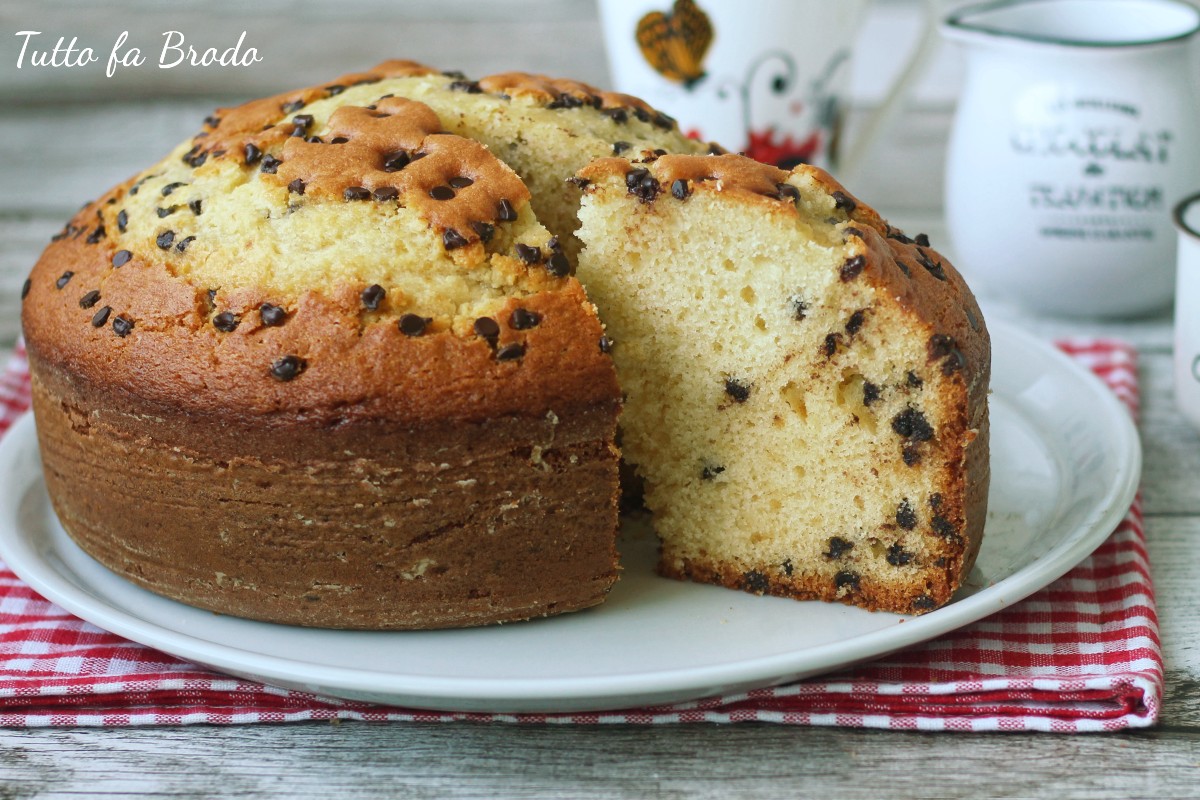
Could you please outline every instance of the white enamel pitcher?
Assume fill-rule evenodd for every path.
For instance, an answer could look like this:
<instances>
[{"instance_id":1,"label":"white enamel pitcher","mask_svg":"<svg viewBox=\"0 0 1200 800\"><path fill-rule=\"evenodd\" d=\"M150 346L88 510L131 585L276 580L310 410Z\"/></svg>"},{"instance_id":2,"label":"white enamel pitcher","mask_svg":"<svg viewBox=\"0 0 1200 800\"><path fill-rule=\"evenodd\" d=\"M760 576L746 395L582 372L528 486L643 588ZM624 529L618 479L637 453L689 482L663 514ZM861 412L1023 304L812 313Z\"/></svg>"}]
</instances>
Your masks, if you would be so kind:
<instances>
[{"instance_id":1,"label":"white enamel pitcher","mask_svg":"<svg viewBox=\"0 0 1200 800\"><path fill-rule=\"evenodd\" d=\"M683 132L787 169L801 162L836 168L842 177L856 173L867 151L896 112L937 41L938 0L923 0L926 13L924 33L878 108L866 120L852 142L842 141L842 104L848 85L854 46L871 0L598 0L609 64L616 90L640 97L678 119Z\"/></svg>"},{"instance_id":2,"label":"white enamel pitcher","mask_svg":"<svg viewBox=\"0 0 1200 800\"><path fill-rule=\"evenodd\" d=\"M1200 10L1181 0L1008 0L961 8L943 22L943 35L966 46L967 72L948 152L945 199L947 222L958 265L980 295L1009 299L1036 311L1069 316L1133 316L1167 308L1174 291L1175 238L1170 211L1179 198L1200 187L1200 84L1190 48L1200 25Z\"/></svg>"}]
</instances>

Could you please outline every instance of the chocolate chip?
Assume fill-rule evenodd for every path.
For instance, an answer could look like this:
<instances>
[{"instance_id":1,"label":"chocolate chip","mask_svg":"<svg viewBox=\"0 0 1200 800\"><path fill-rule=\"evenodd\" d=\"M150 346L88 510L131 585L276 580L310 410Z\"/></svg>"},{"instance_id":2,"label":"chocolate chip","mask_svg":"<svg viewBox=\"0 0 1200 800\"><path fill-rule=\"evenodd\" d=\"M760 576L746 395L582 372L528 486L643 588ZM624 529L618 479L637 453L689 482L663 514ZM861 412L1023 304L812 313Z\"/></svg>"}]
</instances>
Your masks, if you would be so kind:
<instances>
[{"instance_id":1,"label":"chocolate chip","mask_svg":"<svg viewBox=\"0 0 1200 800\"><path fill-rule=\"evenodd\" d=\"M671 186L671 193L674 198L681 201L686 199L691 193L691 189L688 183L685 179L676 179Z\"/></svg>"},{"instance_id":2,"label":"chocolate chip","mask_svg":"<svg viewBox=\"0 0 1200 800\"><path fill-rule=\"evenodd\" d=\"M443 233L443 245L446 250L451 250L466 246L470 243L465 237L452 228L447 228Z\"/></svg>"},{"instance_id":3,"label":"chocolate chip","mask_svg":"<svg viewBox=\"0 0 1200 800\"><path fill-rule=\"evenodd\" d=\"M887 550L886 559L890 565L898 567L908 565L913 559L913 554L905 550L899 543L895 543Z\"/></svg>"},{"instance_id":4,"label":"chocolate chip","mask_svg":"<svg viewBox=\"0 0 1200 800\"><path fill-rule=\"evenodd\" d=\"M628 191L639 199L643 203L648 203L655 199L660 189L659 183L646 168L635 168L627 173L625 179Z\"/></svg>"},{"instance_id":5,"label":"chocolate chip","mask_svg":"<svg viewBox=\"0 0 1200 800\"><path fill-rule=\"evenodd\" d=\"M918 248L918 261L937 279L946 282L947 278L942 264L934 262L927 252L922 249Z\"/></svg>"},{"instance_id":6,"label":"chocolate chip","mask_svg":"<svg viewBox=\"0 0 1200 800\"><path fill-rule=\"evenodd\" d=\"M582 190L591 184L590 180L576 176L572 176L574 177L568 178L566 182L573 185Z\"/></svg>"},{"instance_id":7,"label":"chocolate chip","mask_svg":"<svg viewBox=\"0 0 1200 800\"><path fill-rule=\"evenodd\" d=\"M511 343L500 348L496 353L496 360L501 361L516 360L521 358L525 353L525 345L517 343Z\"/></svg>"},{"instance_id":8,"label":"chocolate chip","mask_svg":"<svg viewBox=\"0 0 1200 800\"><path fill-rule=\"evenodd\" d=\"M845 210L848 214L853 212L856 209L857 205L853 198L841 191L833 191L831 196L835 202L835 207L839 209Z\"/></svg>"},{"instance_id":9,"label":"chocolate chip","mask_svg":"<svg viewBox=\"0 0 1200 800\"><path fill-rule=\"evenodd\" d=\"M400 171L411 162L411 157L406 151L398 151L385 156L383 164L383 168L385 172L393 172Z\"/></svg>"},{"instance_id":10,"label":"chocolate chip","mask_svg":"<svg viewBox=\"0 0 1200 800\"><path fill-rule=\"evenodd\" d=\"M866 265L866 258L862 255L857 255L850 258L846 259L840 269L840 281L847 282L854 279L862 272Z\"/></svg>"},{"instance_id":11,"label":"chocolate chip","mask_svg":"<svg viewBox=\"0 0 1200 800\"><path fill-rule=\"evenodd\" d=\"M448 182L449 186L456 189L462 189L470 186L474 183L473 179L466 176L457 176L452 178Z\"/></svg>"},{"instance_id":12,"label":"chocolate chip","mask_svg":"<svg viewBox=\"0 0 1200 800\"><path fill-rule=\"evenodd\" d=\"M793 573L794 569L794 565L790 559L785 559L780 565L781 570L783 571L784 575L790 577Z\"/></svg>"},{"instance_id":13,"label":"chocolate chip","mask_svg":"<svg viewBox=\"0 0 1200 800\"><path fill-rule=\"evenodd\" d=\"M896 523L899 527L905 530L913 530L919 522L916 512L907 499L905 499L898 505L895 517Z\"/></svg>"},{"instance_id":14,"label":"chocolate chip","mask_svg":"<svg viewBox=\"0 0 1200 800\"><path fill-rule=\"evenodd\" d=\"M549 109L561 109L577 108L583 105L583 101L576 96L563 92L545 106Z\"/></svg>"},{"instance_id":15,"label":"chocolate chip","mask_svg":"<svg viewBox=\"0 0 1200 800\"><path fill-rule=\"evenodd\" d=\"M286 310L279 306L268 303L264 303L259 307L260 319L264 325L270 327L282 325L285 321L287 316Z\"/></svg>"},{"instance_id":16,"label":"chocolate chip","mask_svg":"<svg viewBox=\"0 0 1200 800\"><path fill-rule=\"evenodd\" d=\"M56 281L56 287L60 290L64 288L67 285L74 274L72 271L65 271Z\"/></svg>"},{"instance_id":17,"label":"chocolate chip","mask_svg":"<svg viewBox=\"0 0 1200 800\"><path fill-rule=\"evenodd\" d=\"M660 111L655 114L652 123L657 127L664 130L671 130L675 125L675 119Z\"/></svg>"},{"instance_id":18,"label":"chocolate chip","mask_svg":"<svg viewBox=\"0 0 1200 800\"><path fill-rule=\"evenodd\" d=\"M857 573L847 570L843 570L836 574L834 579L835 589L839 591L846 588L856 592L860 586L860 577Z\"/></svg>"},{"instance_id":19,"label":"chocolate chip","mask_svg":"<svg viewBox=\"0 0 1200 800\"><path fill-rule=\"evenodd\" d=\"M486 339L494 339L498 337L500 333L500 328L498 323L493 319L489 317L482 317L475 320L473 324L473 329L476 335Z\"/></svg>"},{"instance_id":20,"label":"chocolate chip","mask_svg":"<svg viewBox=\"0 0 1200 800\"><path fill-rule=\"evenodd\" d=\"M331 96L335 96L342 93L346 87L342 85L338 84L327 86L323 89Z\"/></svg>"},{"instance_id":21,"label":"chocolate chip","mask_svg":"<svg viewBox=\"0 0 1200 800\"><path fill-rule=\"evenodd\" d=\"M432 187L428 193L430 197L436 200L443 201L453 199L456 195L454 189L449 186L443 185Z\"/></svg>"},{"instance_id":22,"label":"chocolate chip","mask_svg":"<svg viewBox=\"0 0 1200 800\"><path fill-rule=\"evenodd\" d=\"M338 136L331 139L329 143L335 145L339 144L343 144L349 142L349 138L342 136Z\"/></svg>"},{"instance_id":23,"label":"chocolate chip","mask_svg":"<svg viewBox=\"0 0 1200 800\"><path fill-rule=\"evenodd\" d=\"M220 118L214 115L209 115L204 118L204 124L210 128L214 128L218 127L220 122Z\"/></svg>"},{"instance_id":24,"label":"chocolate chip","mask_svg":"<svg viewBox=\"0 0 1200 800\"><path fill-rule=\"evenodd\" d=\"M125 233L128 221L128 215L126 210L123 209L118 212L116 219L119 232Z\"/></svg>"},{"instance_id":25,"label":"chocolate chip","mask_svg":"<svg viewBox=\"0 0 1200 800\"><path fill-rule=\"evenodd\" d=\"M160 249L167 250L171 247L174 242L175 235L174 231L168 230L158 235L156 241L157 245Z\"/></svg>"},{"instance_id":26,"label":"chocolate chip","mask_svg":"<svg viewBox=\"0 0 1200 800\"><path fill-rule=\"evenodd\" d=\"M197 238L194 236L188 236L177 242L175 246L175 250L180 253L185 252L189 246Z\"/></svg>"},{"instance_id":27,"label":"chocolate chip","mask_svg":"<svg viewBox=\"0 0 1200 800\"><path fill-rule=\"evenodd\" d=\"M23 283L20 295L20 299L23 300L28 296L31 286L31 279L27 278Z\"/></svg>"},{"instance_id":28,"label":"chocolate chip","mask_svg":"<svg viewBox=\"0 0 1200 800\"><path fill-rule=\"evenodd\" d=\"M102 327L107 321L112 310L110 306L103 306L94 315L91 321L92 326L97 328Z\"/></svg>"},{"instance_id":29,"label":"chocolate chip","mask_svg":"<svg viewBox=\"0 0 1200 800\"><path fill-rule=\"evenodd\" d=\"M930 496L928 503L932 509L937 510L943 505L943 496L939 493L935 493Z\"/></svg>"},{"instance_id":30,"label":"chocolate chip","mask_svg":"<svg viewBox=\"0 0 1200 800\"><path fill-rule=\"evenodd\" d=\"M848 227L843 230L843 232L847 238L852 237L863 239L865 238L863 231L855 227Z\"/></svg>"},{"instance_id":31,"label":"chocolate chip","mask_svg":"<svg viewBox=\"0 0 1200 800\"><path fill-rule=\"evenodd\" d=\"M192 168L197 168L203 165L206 161L208 157L208 152L202 151L198 145L182 157L182 161Z\"/></svg>"},{"instance_id":32,"label":"chocolate chip","mask_svg":"<svg viewBox=\"0 0 1200 800\"><path fill-rule=\"evenodd\" d=\"M840 559L854 547L853 543L840 537L835 536L828 539L828 550L823 554L826 559L832 560L836 560Z\"/></svg>"},{"instance_id":33,"label":"chocolate chip","mask_svg":"<svg viewBox=\"0 0 1200 800\"><path fill-rule=\"evenodd\" d=\"M482 221L474 221L470 223L472 229L479 237L481 242L486 243L490 242L494 236L495 230L495 226L490 223Z\"/></svg>"},{"instance_id":34,"label":"chocolate chip","mask_svg":"<svg viewBox=\"0 0 1200 800\"><path fill-rule=\"evenodd\" d=\"M955 340L951 336L944 334L935 334L930 337L927 345L928 357L931 360L938 360L944 358L949 355L954 348L955 344Z\"/></svg>"},{"instance_id":35,"label":"chocolate chip","mask_svg":"<svg viewBox=\"0 0 1200 800\"><path fill-rule=\"evenodd\" d=\"M612 145L612 151L614 155L619 155L630 148L632 144L626 141L615 141Z\"/></svg>"},{"instance_id":36,"label":"chocolate chip","mask_svg":"<svg viewBox=\"0 0 1200 800\"><path fill-rule=\"evenodd\" d=\"M599 348L601 352L607 354L611 352L615 345L614 341L605 335L602 335L599 340Z\"/></svg>"},{"instance_id":37,"label":"chocolate chip","mask_svg":"<svg viewBox=\"0 0 1200 800\"><path fill-rule=\"evenodd\" d=\"M526 330L537 326L541 319L541 315L518 306L511 314L509 320L510 327L516 330Z\"/></svg>"},{"instance_id":38,"label":"chocolate chip","mask_svg":"<svg viewBox=\"0 0 1200 800\"><path fill-rule=\"evenodd\" d=\"M455 79L461 80L465 80L466 78L465 74L459 70L446 70L441 73L443 76Z\"/></svg>"},{"instance_id":39,"label":"chocolate chip","mask_svg":"<svg viewBox=\"0 0 1200 800\"><path fill-rule=\"evenodd\" d=\"M765 574L758 570L749 570L742 575L742 586L743 590L762 595L770 589L770 583L768 578Z\"/></svg>"},{"instance_id":40,"label":"chocolate chip","mask_svg":"<svg viewBox=\"0 0 1200 800\"><path fill-rule=\"evenodd\" d=\"M113 319L111 327L115 334L122 338L127 337L131 332L134 327L134 322L123 316L118 316Z\"/></svg>"},{"instance_id":41,"label":"chocolate chip","mask_svg":"<svg viewBox=\"0 0 1200 800\"><path fill-rule=\"evenodd\" d=\"M724 391L728 395L737 403L743 403L749 398L751 390L750 385L731 377L727 377L724 382Z\"/></svg>"},{"instance_id":42,"label":"chocolate chip","mask_svg":"<svg viewBox=\"0 0 1200 800\"><path fill-rule=\"evenodd\" d=\"M923 381L914 371L909 371L906 376L906 382L909 387L914 388L919 388L923 386Z\"/></svg>"},{"instance_id":43,"label":"chocolate chip","mask_svg":"<svg viewBox=\"0 0 1200 800\"><path fill-rule=\"evenodd\" d=\"M836 354L842 338L840 334L832 333L826 336L823 343L823 352L826 358L830 358Z\"/></svg>"},{"instance_id":44,"label":"chocolate chip","mask_svg":"<svg viewBox=\"0 0 1200 800\"><path fill-rule=\"evenodd\" d=\"M291 113L298 110L304 106L304 102L298 99L282 104L281 107L282 112L286 114Z\"/></svg>"},{"instance_id":45,"label":"chocolate chip","mask_svg":"<svg viewBox=\"0 0 1200 800\"><path fill-rule=\"evenodd\" d=\"M865 311L860 309L854 312L845 324L846 333L852 336L858 333L861 329L865 321Z\"/></svg>"},{"instance_id":46,"label":"chocolate chip","mask_svg":"<svg viewBox=\"0 0 1200 800\"><path fill-rule=\"evenodd\" d=\"M398 197L399 191L395 187L387 186L383 186L375 189L372 193L374 199L381 202L393 200Z\"/></svg>"},{"instance_id":47,"label":"chocolate chip","mask_svg":"<svg viewBox=\"0 0 1200 800\"><path fill-rule=\"evenodd\" d=\"M104 238L106 234L104 225L102 224L97 226L87 238L86 241L87 244L97 244L100 240Z\"/></svg>"},{"instance_id":48,"label":"chocolate chip","mask_svg":"<svg viewBox=\"0 0 1200 800\"><path fill-rule=\"evenodd\" d=\"M483 91L478 82L463 79L459 79L451 82L448 86L449 90L465 92L469 94L479 94Z\"/></svg>"},{"instance_id":49,"label":"chocolate chip","mask_svg":"<svg viewBox=\"0 0 1200 800\"><path fill-rule=\"evenodd\" d=\"M561 278L570 274L571 270L571 266L569 260L565 254L561 252L556 252L551 255L547 262L547 270L552 276Z\"/></svg>"},{"instance_id":50,"label":"chocolate chip","mask_svg":"<svg viewBox=\"0 0 1200 800\"><path fill-rule=\"evenodd\" d=\"M206 298L207 304L210 310L212 310L214 306L215 297L218 290L213 289L209 289L206 293Z\"/></svg>"},{"instance_id":51,"label":"chocolate chip","mask_svg":"<svg viewBox=\"0 0 1200 800\"><path fill-rule=\"evenodd\" d=\"M248 166L255 164L262 158L263 154L261 150L257 146L252 143L247 143L243 149L244 163Z\"/></svg>"},{"instance_id":52,"label":"chocolate chip","mask_svg":"<svg viewBox=\"0 0 1200 800\"><path fill-rule=\"evenodd\" d=\"M868 381L864 381L863 386L863 405L868 407L879 399L880 393L880 388L875 384Z\"/></svg>"},{"instance_id":53,"label":"chocolate chip","mask_svg":"<svg viewBox=\"0 0 1200 800\"><path fill-rule=\"evenodd\" d=\"M231 312L226 311L214 316L212 321L215 328L223 332L231 332L236 329L240 321L237 315Z\"/></svg>"},{"instance_id":54,"label":"chocolate chip","mask_svg":"<svg viewBox=\"0 0 1200 800\"><path fill-rule=\"evenodd\" d=\"M498 206L498 220L504 222L508 222L517 220L518 214L508 199L500 199Z\"/></svg>"},{"instance_id":55,"label":"chocolate chip","mask_svg":"<svg viewBox=\"0 0 1200 800\"><path fill-rule=\"evenodd\" d=\"M604 113L617 124L625 124L628 120L628 112L623 108L618 107L614 108L605 109Z\"/></svg>"},{"instance_id":56,"label":"chocolate chip","mask_svg":"<svg viewBox=\"0 0 1200 800\"><path fill-rule=\"evenodd\" d=\"M780 200L785 200L794 203L800 199L800 191L794 186L787 183L780 183L776 185L777 197Z\"/></svg>"},{"instance_id":57,"label":"chocolate chip","mask_svg":"<svg viewBox=\"0 0 1200 800\"><path fill-rule=\"evenodd\" d=\"M306 129L312 125L314 121L314 117L309 114L304 114L300 115L296 115L292 120L293 125L298 128Z\"/></svg>"},{"instance_id":58,"label":"chocolate chip","mask_svg":"<svg viewBox=\"0 0 1200 800\"><path fill-rule=\"evenodd\" d=\"M912 604L913 610L920 611L924 611L931 610L937 607L936 601L928 595L922 594L913 599Z\"/></svg>"},{"instance_id":59,"label":"chocolate chip","mask_svg":"<svg viewBox=\"0 0 1200 800\"><path fill-rule=\"evenodd\" d=\"M163 187L160 194L165 197L171 195L176 189L188 185L184 182L173 182Z\"/></svg>"},{"instance_id":60,"label":"chocolate chip","mask_svg":"<svg viewBox=\"0 0 1200 800\"><path fill-rule=\"evenodd\" d=\"M905 276L911 277L911 269L905 262L898 258L896 258L895 261L896 266L903 272Z\"/></svg>"},{"instance_id":61,"label":"chocolate chip","mask_svg":"<svg viewBox=\"0 0 1200 800\"><path fill-rule=\"evenodd\" d=\"M433 320L411 313L406 313L399 318L398 323L398 327L401 333L406 336L413 337L421 336L425 331L428 325Z\"/></svg>"},{"instance_id":62,"label":"chocolate chip","mask_svg":"<svg viewBox=\"0 0 1200 800\"><path fill-rule=\"evenodd\" d=\"M806 318L806 313L809 308L808 304L805 301L798 297L793 297L788 299L793 311L794 319L800 322Z\"/></svg>"},{"instance_id":63,"label":"chocolate chip","mask_svg":"<svg viewBox=\"0 0 1200 800\"><path fill-rule=\"evenodd\" d=\"M705 465L701 471L701 479L705 481L711 481L718 475L725 471L725 467L721 465Z\"/></svg>"},{"instance_id":64,"label":"chocolate chip","mask_svg":"<svg viewBox=\"0 0 1200 800\"><path fill-rule=\"evenodd\" d=\"M368 200L371 196L371 192L365 188L360 186L352 186L346 188L343 193L344 199L348 201L355 201Z\"/></svg>"},{"instance_id":65,"label":"chocolate chip","mask_svg":"<svg viewBox=\"0 0 1200 800\"><path fill-rule=\"evenodd\" d=\"M364 289L361 293L360 297L362 304L367 310L374 311L378 309L386 294L386 290L380 284L372 284Z\"/></svg>"},{"instance_id":66,"label":"chocolate chip","mask_svg":"<svg viewBox=\"0 0 1200 800\"><path fill-rule=\"evenodd\" d=\"M261 172L268 174L275 174L282 161L268 154L263 156L261 160Z\"/></svg>"},{"instance_id":67,"label":"chocolate chip","mask_svg":"<svg viewBox=\"0 0 1200 800\"><path fill-rule=\"evenodd\" d=\"M290 193L295 193L304 196L306 187L305 182L299 178L290 181L287 187Z\"/></svg>"},{"instance_id":68,"label":"chocolate chip","mask_svg":"<svg viewBox=\"0 0 1200 800\"><path fill-rule=\"evenodd\" d=\"M132 257L131 251L123 249L115 252L112 258L112 265L117 268L118 268L129 262Z\"/></svg>"},{"instance_id":69,"label":"chocolate chip","mask_svg":"<svg viewBox=\"0 0 1200 800\"><path fill-rule=\"evenodd\" d=\"M275 379L284 382L291 381L303 372L307 365L305 360L295 355L288 355L278 359L271 364L270 371L270 375Z\"/></svg>"},{"instance_id":70,"label":"chocolate chip","mask_svg":"<svg viewBox=\"0 0 1200 800\"><path fill-rule=\"evenodd\" d=\"M160 207L156 209L157 216L161 219L166 217L174 213L180 207L176 205L165 208Z\"/></svg>"},{"instance_id":71,"label":"chocolate chip","mask_svg":"<svg viewBox=\"0 0 1200 800\"><path fill-rule=\"evenodd\" d=\"M898 413L893 419L891 425L895 433L904 438L915 442L928 441L934 437L934 430L927 420L923 413L910 406Z\"/></svg>"},{"instance_id":72,"label":"chocolate chip","mask_svg":"<svg viewBox=\"0 0 1200 800\"><path fill-rule=\"evenodd\" d=\"M931 520L931 527L938 536L953 542L959 542L961 539L955 526L948 520L939 514L934 516Z\"/></svg>"},{"instance_id":73,"label":"chocolate chip","mask_svg":"<svg viewBox=\"0 0 1200 800\"><path fill-rule=\"evenodd\" d=\"M905 465L911 467L920 464L922 459L918 443L907 441L902 447L902 460Z\"/></svg>"},{"instance_id":74,"label":"chocolate chip","mask_svg":"<svg viewBox=\"0 0 1200 800\"><path fill-rule=\"evenodd\" d=\"M924 233L919 233L914 237L914 241L918 246L923 247L930 247L930 241L928 236Z\"/></svg>"},{"instance_id":75,"label":"chocolate chip","mask_svg":"<svg viewBox=\"0 0 1200 800\"><path fill-rule=\"evenodd\" d=\"M944 376L949 376L956 372L965 368L966 364L966 359L960 350L956 348L951 350L950 354L942 363L941 370Z\"/></svg>"},{"instance_id":76,"label":"chocolate chip","mask_svg":"<svg viewBox=\"0 0 1200 800\"><path fill-rule=\"evenodd\" d=\"M515 253L520 260L527 265L532 265L538 263L542 260L542 256L540 248L521 243L517 243L514 247Z\"/></svg>"}]
</instances>

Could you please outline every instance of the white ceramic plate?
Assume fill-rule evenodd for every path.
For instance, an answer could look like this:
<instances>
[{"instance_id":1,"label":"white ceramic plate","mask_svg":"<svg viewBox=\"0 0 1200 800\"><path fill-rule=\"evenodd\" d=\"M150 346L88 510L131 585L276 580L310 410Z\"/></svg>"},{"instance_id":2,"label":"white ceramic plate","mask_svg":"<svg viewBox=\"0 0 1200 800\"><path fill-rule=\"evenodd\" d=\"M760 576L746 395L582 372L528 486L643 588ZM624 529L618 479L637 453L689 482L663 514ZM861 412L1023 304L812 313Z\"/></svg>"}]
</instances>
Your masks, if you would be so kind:
<instances>
[{"instance_id":1,"label":"white ceramic plate","mask_svg":"<svg viewBox=\"0 0 1200 800\"><path fill-rule=\"evenodd\" d=\"M819 603L765 597L660 578L653 574L654 544L634 530L623 536L623 574L606 603L594 609L550 619L478 629L424 632L352 632L305 629L223 617L158 597L114 575L77 549L57 522L44 489L32 418L21 419L0 444L0 558L41 594L101 628L223 672L323 695L431 709L502 712L599 710L673 702L779 683L840 668L932 638L1006 607L1053 581L1092 552L1121 520L1136 491L1141 465L1140 441L1125 409L1094 376L1050 347L1010 327L993 326L992 497L982 551L968 584L946 608L915 618Z\"/></svg>"}]
</instances>

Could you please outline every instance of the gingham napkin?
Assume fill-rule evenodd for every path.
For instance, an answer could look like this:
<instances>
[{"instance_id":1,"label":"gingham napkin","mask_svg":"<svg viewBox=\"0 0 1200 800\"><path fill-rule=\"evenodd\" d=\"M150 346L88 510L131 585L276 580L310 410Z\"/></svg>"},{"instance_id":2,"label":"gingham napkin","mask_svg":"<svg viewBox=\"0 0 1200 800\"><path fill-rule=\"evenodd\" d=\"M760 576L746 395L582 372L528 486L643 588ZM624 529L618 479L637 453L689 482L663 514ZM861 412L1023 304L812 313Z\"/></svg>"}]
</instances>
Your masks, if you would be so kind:
<instances>
[{"instance_id":1,"label":"gingham napkin","mask_svg":"<svg viewBox=\"0 0 1200 800\"><path fill-rule=\"evenodd\" d=\"M320 699L311 695L223 676L100 630L39 597L0 562L0 726L103 726L159 724L283 722L304 720L455 721L538 723L652 723L761 721L789 724L925 730L1085 732L1151 726L1159 715L1163 670L1139 496L1112 536L1089 558L1058 581L1024 601L972 625L844 673L751 692L683 704L606 713L501 715L429 712ZM1073 339L1058 345L1099 375L1136 415L1138 402L1135 353L1126 343L1105 339ZM23 352L19 349L0 381L0 434L28 406L29 380Z\"/></svg>"}]
</instances>

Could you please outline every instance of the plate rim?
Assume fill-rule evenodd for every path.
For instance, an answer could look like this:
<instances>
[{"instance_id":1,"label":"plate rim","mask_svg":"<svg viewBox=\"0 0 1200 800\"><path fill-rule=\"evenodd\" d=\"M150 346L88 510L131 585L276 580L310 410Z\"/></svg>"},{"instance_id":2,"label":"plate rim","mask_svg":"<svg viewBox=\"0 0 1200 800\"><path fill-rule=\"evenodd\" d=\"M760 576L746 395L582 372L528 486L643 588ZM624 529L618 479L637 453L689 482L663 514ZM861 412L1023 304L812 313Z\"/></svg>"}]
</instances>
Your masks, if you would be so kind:
<instances>
[{"instance_id":1,"label":"plate rim","mask_svg":"<svg viewBox=\"0 0 1200 800\"><path fill-rule=\"evenodd\" d=\"M722 664L603 675L526 678L442 677L322 664L264 653L166 628L99 599L48 562L38 558L37 548L17 528L20 502L42 478L40 473L0 494L0 559L39 594L92 624L136 642L211 669L265 682L341 697L351 692L393 696L397 704L441 711L571 713L701 698L729 690L771 685L835 670L912 646L984 618L1027 597L1062 576L1105 541L1125 515L1136 494L1140 480L1142 455L1140 438L1129 410L1093 372L1049 343L1006 323L989 323L992 339L1049 357L1061 369L1090 386L1099 403L1097 414L1106 428L1117 431L1104 448L1117 456L1117 471L1088 524L1079 524L1038 559L968 597L920 617L896 617L901 623L839 641ZM0 466L20 457L35 439L33 415L26 411L0 441ZM1032 581L1025 575L1035 567L1038 578ZM296 628L297 635L313 633L312 629ZM180 603L182 610L198 610ZM406 632L378 632L386 636Z\"/></svg>"}]
</instances>

